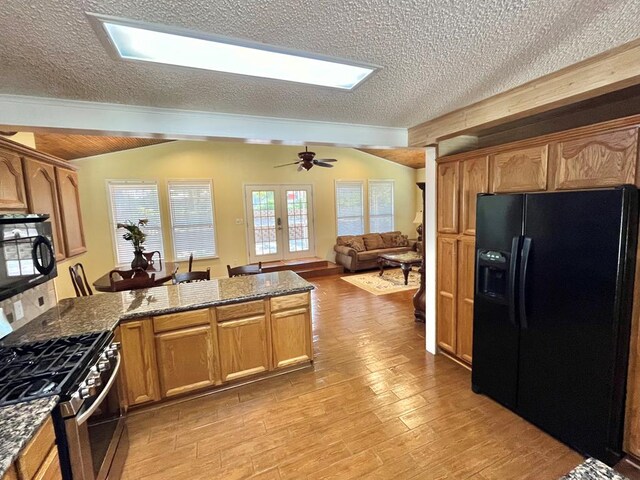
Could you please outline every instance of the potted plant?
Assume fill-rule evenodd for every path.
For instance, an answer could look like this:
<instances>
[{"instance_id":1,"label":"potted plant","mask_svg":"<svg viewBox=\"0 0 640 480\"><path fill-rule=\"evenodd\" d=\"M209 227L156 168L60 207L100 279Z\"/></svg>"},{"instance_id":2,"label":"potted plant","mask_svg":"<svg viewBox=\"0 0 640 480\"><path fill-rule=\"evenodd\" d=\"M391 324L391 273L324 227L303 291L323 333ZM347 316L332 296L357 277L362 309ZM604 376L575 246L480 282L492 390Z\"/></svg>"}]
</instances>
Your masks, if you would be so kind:
<instances>
[{"instance_id":1,"label":"potted plant","mask_svg":"<svg viewBox=\"0 0 640 480\"><path fill-rule=\"evenodd\" d=\"M141 254L144 250L143 244L146 238L146 235L141 228L148 224L148 219L140 219L135 223L129 220L123 223L118 223L116 228L123 228L127 231L123 235L123 239L132 243L134 250L134 258L131 264L131 269L141 268L145 270L148 266L148 260Z\"/></svg>"}]
</instances>

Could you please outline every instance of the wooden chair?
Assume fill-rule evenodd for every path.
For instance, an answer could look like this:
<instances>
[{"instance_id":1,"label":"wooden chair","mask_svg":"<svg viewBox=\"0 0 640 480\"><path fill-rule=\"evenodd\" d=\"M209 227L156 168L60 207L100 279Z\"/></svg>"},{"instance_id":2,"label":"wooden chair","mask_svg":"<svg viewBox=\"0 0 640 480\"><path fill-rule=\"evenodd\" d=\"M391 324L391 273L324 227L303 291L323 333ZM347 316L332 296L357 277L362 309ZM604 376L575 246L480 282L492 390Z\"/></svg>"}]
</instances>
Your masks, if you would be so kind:
<instances>
[{"instance_id":1,"label":"wooden chair","mask_svg":"<svg viewBox=\"0 0 640 480\"><path fill-rule=\"evenodd\" d=\"M263 273L262 270L262 262L259 262L257 266L255 265L250 265L234 267L233 268L229 265L227 265L228 275L230 277L252 275Z\"/></svg>"},{"instance_id":2,"label":"wooden chair","mask_svg":"<svg viewBox=\"0 0 640 480\"><path fill-rule=\"evenodd\" d=\"M110 290L113 292L148 288L156 286L155 283L155 273L149 274L140 268L132 270L113 270L109 272ZM116 279L116 276L120 276L120 280Z\"/></svg>"},{"instance_id":3,"label":"wooden chair","mask_svg":"<svg viewBox=\"0 0 640 480\"><path fill-rule=\"evenodd\" d=\"M174 273L172 277L172 283L174 284L187 283L201 281L206 281L210 280L210 270L208 267L206 271L191 271L184 273L178 274Z\"/></svg>"},{"instance_id":4,"label":"wooden chair","mask_svg":"<svg viewBox=\"0 0 640 480\"><path fill-rule=\"evenodd\" d=\"M154 256L157 256L157 259L159 263L159 268L161 271L162 267L162 260L161 253L158 251L154 251L150 252L144 252L141 254L145 257L149 264L149 267L151 267L155 269L154 266L155 265Z\"/></svg>"},{"instance_id":5,"label":"wooden chair","mask_svg":"<svg viewBox=\"0 0 640 480\"><path fill-rule=\"evenodd\" d=\"M69 266L69 270L73 286L77 297L94 295L87 280L85 272L82 264L77 262L74 266Z\"/></svg>"}]
</instances>

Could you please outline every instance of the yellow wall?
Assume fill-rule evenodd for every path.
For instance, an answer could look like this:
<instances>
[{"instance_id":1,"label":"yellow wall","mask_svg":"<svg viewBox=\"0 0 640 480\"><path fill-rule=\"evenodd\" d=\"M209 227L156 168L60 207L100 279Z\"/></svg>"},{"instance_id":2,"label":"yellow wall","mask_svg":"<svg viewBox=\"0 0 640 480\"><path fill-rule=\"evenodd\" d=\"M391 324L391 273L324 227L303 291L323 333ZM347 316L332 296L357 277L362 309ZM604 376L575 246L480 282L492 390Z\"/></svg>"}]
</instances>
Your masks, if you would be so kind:
<instances>
[{"instance_id":1,"label":"yellow wall","mask_svg":"<svg viewBox=\"0 0 640 480\"><path fill-rule=\"evenodd\" d=\"M88 252L69 261L60 263L56 287L59 299L74 296L67 265L79 261L83 263L90 282L112 269L115 264L106 181L110 179L129 179L154 180L158 182L163 225L165 254L168 260L173 256L167 202L167 179L213 179L214 199L219 259L196 261L196 268L211 267L213 277L226 276L226 264L239 265L248 263L245 225L236 225L235 218L244 218L244 184L294 183L314 185L316 256L332 260L336 233L334 180L364 180L371 179L395 179L395 227L415 239L415 227L412 223L416 210L416 170L387 161L353 149L315 146L318 157L338 158L338 162L330 169L316 167L308 172L297 172L295 166L273 169L274 166L296 160L300 146L256 145L226 142L200 142L178 141L98 156L72 162L79 167L81 203Z\"/></svg>"},{"instance_id":2,"label":"yellow wall","mask_svg":"<svg viewBox=\"0 0 640 480\"><path fill-rule=\"evenodd\" d=\"M10 136L4 136L2 137L7 138L15 142L20 143L27 146L31 148L36 148L35 143L35 137L33 133L29 132L19 132L14 135Z\"/></svg>"}]
</instances>

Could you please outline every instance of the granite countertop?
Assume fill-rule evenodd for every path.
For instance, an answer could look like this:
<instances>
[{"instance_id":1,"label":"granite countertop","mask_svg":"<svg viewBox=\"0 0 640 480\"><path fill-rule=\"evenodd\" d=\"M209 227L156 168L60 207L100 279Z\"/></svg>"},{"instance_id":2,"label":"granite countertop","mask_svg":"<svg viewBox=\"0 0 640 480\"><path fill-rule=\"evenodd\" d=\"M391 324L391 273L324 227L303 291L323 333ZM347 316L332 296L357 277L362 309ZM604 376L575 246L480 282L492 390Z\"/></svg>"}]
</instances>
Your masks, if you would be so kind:
<instances>
[{"instance_id":1,"label":"granite countertop","mask_svg":"<svg viewBox=\"0 0 640 480\"><path fill-rule=\"evenodd\" d=\"M114 329L120 321L138 318L179 312L309 291L315 287L292 271L281 271L248 276L217 279L208 281L170 285L127 292L107 293L85 297L66 299L3 339L1 344L12 345L92 332L110 331Z\"/></svg>"},{"instance_id":2,"label":"granite countertop","mask_svg":"<svg viewBox=\"0 0 640 480\"><path fill-rule=\"evenodd\" d=\"M49 417L51 412L58 402L58 396L52 396L7 406L0 408L0 423L2 427L0 431L0 477L2 477L32 437Z\"/></svg>"},{"instance_id":3,"label":"granite countertop","mask_svg":"<svg viewBox=\"0 0 640 480\"><path fill-rule=\"evenodd\" d=\"M628 480L628 479L603 463L593 458L588 458L565 476L559 480Z\"/></svg>"}]
</instances>

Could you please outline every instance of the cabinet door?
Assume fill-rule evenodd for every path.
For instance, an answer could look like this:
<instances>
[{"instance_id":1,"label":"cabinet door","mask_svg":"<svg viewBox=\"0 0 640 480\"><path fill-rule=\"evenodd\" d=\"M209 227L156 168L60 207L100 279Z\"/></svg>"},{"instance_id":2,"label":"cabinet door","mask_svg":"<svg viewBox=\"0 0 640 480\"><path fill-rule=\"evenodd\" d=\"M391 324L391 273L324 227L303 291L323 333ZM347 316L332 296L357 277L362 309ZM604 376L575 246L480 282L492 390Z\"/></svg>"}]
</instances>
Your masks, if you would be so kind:
<instances>
[{"instance_id":1,"label":"cabinet door","mask_svg":"<svg viewBox=\"0 0 640 480\"><path fill-rule=\"evenodd\" d=\"M50 221L52 225L53 239L57 260L61 260L65 258L65 249L63 239L60 219L57 187L55 177L55 168L51 165L29 158L25 158L24 163L26 189L29 208L30 213L50 214Z\"/></svg>"},{"instance_id":2,"label":"cabinet door","mask_svg":"<svg viewBox=\"0 0 640 480\"><path fill-rule=\"evenodd\" d=\"M36 474L33 478L33 480L61 480L62 476L57 447L54 445L49 452L45 460Z\"/></svg>"},{"instance_id":3,"label":"cabinet door","mask_svg":"<svg viewBox=\"0 0 640 480\"><path fill-rule=\"evenodd\" d=\"M461 199L461 230L463 234L470 235L475 235L476 215L476 200L478 194L487 192L488 188L488 157L482 157L473 159L465 160L462 164Z\"/></svg>"},{"instance_id":4,"label":"cabinet door","mask_svg":"<svg viewBox=\"0 0 640 480\"><path fill-rule=\"evenodd\" d=\"M23 174L20 157L12 152L0 149L0 210L27 210L27 204L25 195Z\"/></svg>"},{"instance_id":5,"label":"cabinet door","mask_svg":"<svg viewBox=\"0 0 640 480\"><path fill-rule=\"evenodd\" d=\"M10 465L8 469L2 478L2 480L18 480L18 478L16 470L14 465Z\"/></svg>"},{"instance_id":6,"label":"cabinet door","mask_svg":"<svg viewBox=\"0 0 640 480\"><path fill-rule=\"evenodd\" d=\"M225 382L252 375L269 370L269 350L267 340L266 317L263 315L218 323L218 335L222 381Z\"/></svg>"},{"instance_id":7,"label":"cabinet door","mask_svg":"<svg viewBox=\"0 0 640 480\"><path fill-rule=\"evenodd\" d=\"M552 185L553 189L577 189L610 186L635 183L638 136L637 128L633 128L562 142L558 142L551 145L551 169L553 173Z\"/></svg>"},{"instance_id":8,"label":"cabinet door","mask_svg":"<svg viewBox=\"0 0 640 480\"><path fill-rule=\"evenodd\" d=\"M150 318L138 321L125 322L120 325L120 332L122 344L121 351L126 387L128 405L135 405L160 399L153 328Z\"/></svg>"},{"instance_id":9,"label":"cabinet door","mask_svg":"<svg viewBox=\"0 0 640 480\"><path fill-rule=\"evenodd\" d=\"M273 362L274 368L284 368L299 363L312 361L312 348L311 325L310 313L308 307L271 313L271 324L273 352Z\"/></svg>"},{"instance_id":10,"label":"cabinet door","mask_svg":"<svg viewBox=\"0 0 640 480\"><path fill-rule=\"evenodd\" d=\"M214 350L210 325L209 325L156 334L156 347L158 362L158 370L162 397L169 397L216 384Z\"/></svg>"},{"instance_id":11,"label":"cabinet door","mask_svg":"<svg viewBox=\"0 0 640 480\"><path fill-rule=\"evenodd\" d=\"M66 253L68 257L74 256L83 253L87 250L85 241L83 228L78 185L78 174L74 171L56 167L56 177L59 195L60 209Z\"/></svg>"},{"instance_id":12,"label":"cabinet door","mask_svg":"<svg viewBox=\"0 0 640 480\"><path fill-rule=\"evenodd\" d=\"M472 363L473 319L474 288L475 270L475 238L463 238L458 244L458 276L457 293L458 297L457 304L457 336L456 355L466 362Z\"/></svg>"},{"instance_id":13,"label":"cabinet door","mask_svg":"<svg viewBox=\"0 0 640 480\"><path fill-rule=\"evenodd\" d=\"M438 291L437 300L437 341L439 347L451 353L456 353L456 299L457 277L457 240L453 238L440 236L438 239L437 286Z\"/></svg>"},{"instance_id":14,"label":"cabinet door","mask_svg":"<svg viewBox=\"0 0 640 480\"><path fill-rule=\"evenodd\" d=\"M547 187L548 145L527 148L502 152L490 156L491 172L491 193L544 191Z\"/></svg>"},{"instance_id":15,"label":"cabinet door","mask_svg":"<svg viewBox=\"0 0 640 480\"><path fill-rule=\"evenodd\" d=\"M459 161L439 164L437 170L438 174L437 185L437 214L438 232L443 233L458 233L458 212L459 172Z\"/></svg>"}]
</instances>

